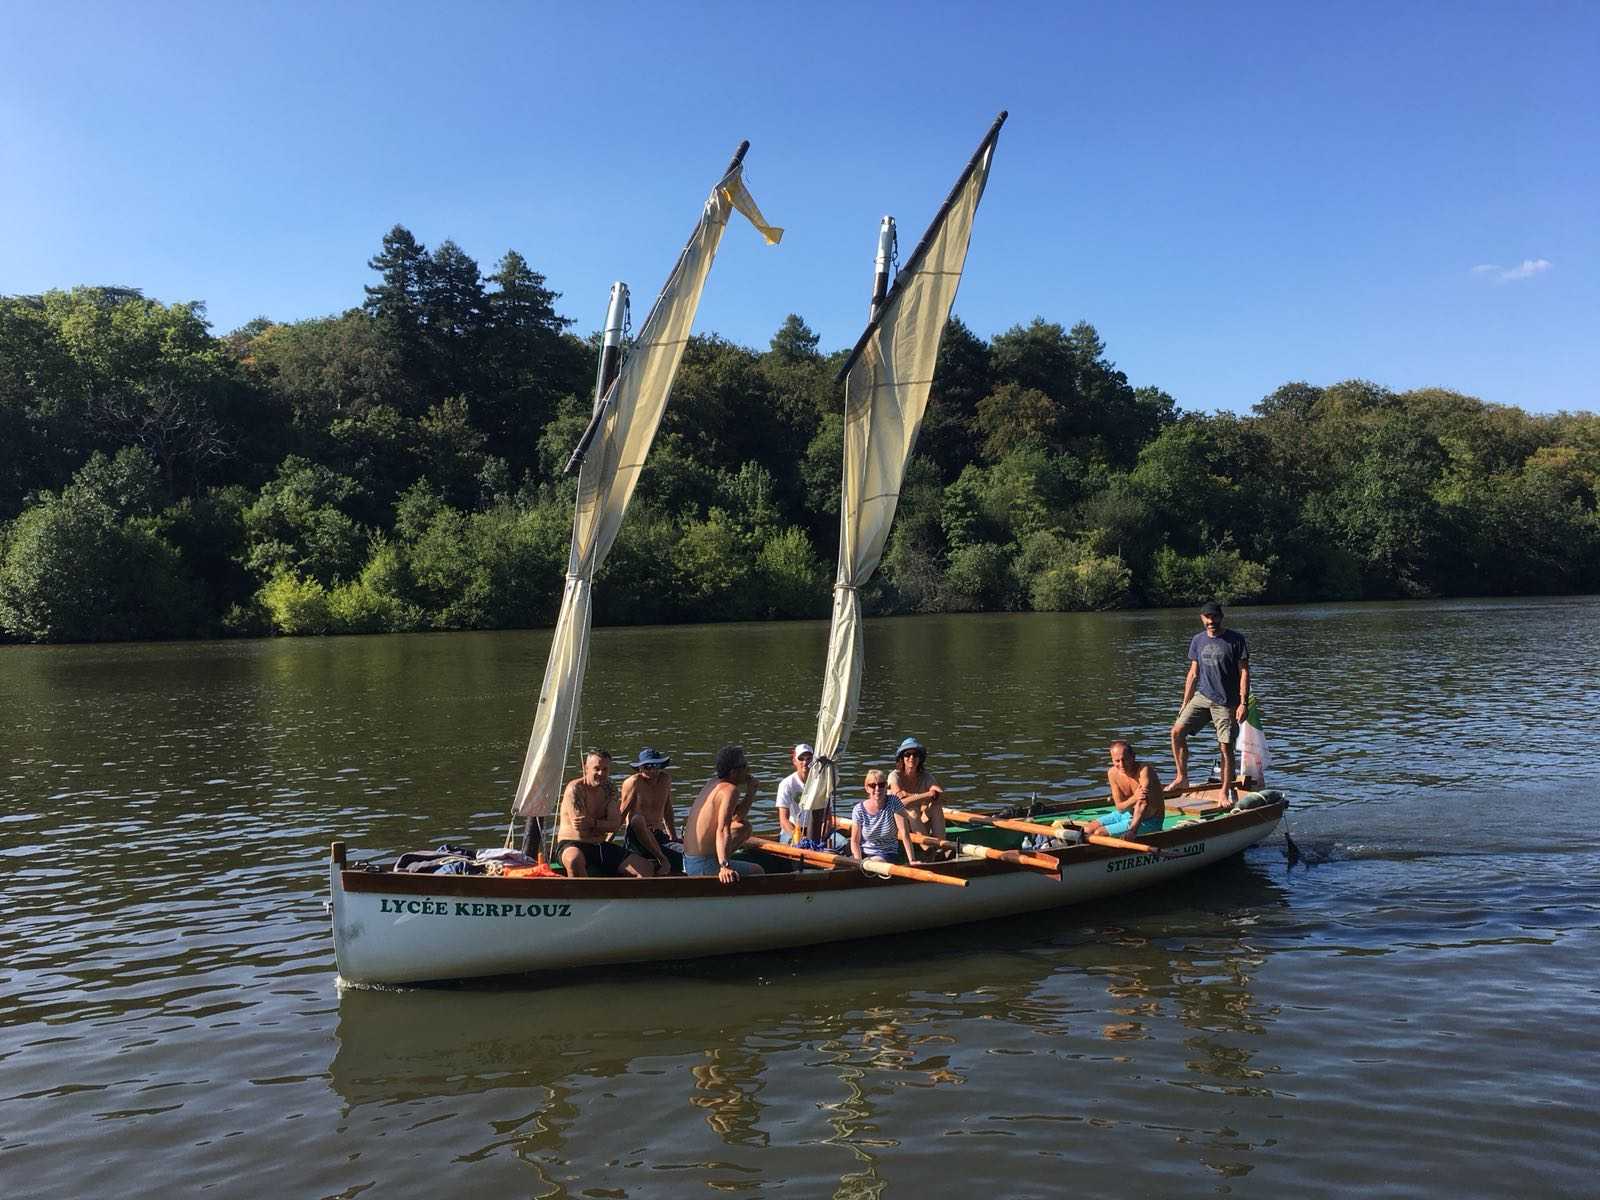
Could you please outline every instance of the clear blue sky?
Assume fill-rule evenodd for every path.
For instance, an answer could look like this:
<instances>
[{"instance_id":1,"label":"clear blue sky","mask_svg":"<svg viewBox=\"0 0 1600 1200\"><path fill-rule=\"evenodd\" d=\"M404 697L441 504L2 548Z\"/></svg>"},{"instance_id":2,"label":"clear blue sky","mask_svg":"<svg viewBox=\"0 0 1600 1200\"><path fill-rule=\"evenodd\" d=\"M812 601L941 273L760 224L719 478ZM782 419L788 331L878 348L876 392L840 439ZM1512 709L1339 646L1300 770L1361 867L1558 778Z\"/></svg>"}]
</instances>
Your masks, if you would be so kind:
<instances>
[{"instance_id":1,"label":"clear blue sky","mask_svg":"<svg viewBox=\"0 0 1600 1200\"><path fill-rule=\"evenodd\" d=\"M863 321L878 217L895 214L907 253L997 110L1010 109L956 311L983 337L1031 318L1093 322L1134 384L1165 387L1186 409L1244 409L1285 380L1364 377L1398 389L1438 385L1538 411L1600 407L1600 3L761 5L95 4L0 1L0 294L95 283L132 284L163 300L203 299L218 333L260 314L291 321L357 305L382 234L398 221L429 246L451 237L486 268L512 247L546 275L581 333L600 324L611 279L629 281L640 320L729 153L748 137L747 181L786 241L770 250L742 222L730 227L697 327L761 348L789 311L801 313L831 350L852 343Z\"/></svg>"}]
</instances>

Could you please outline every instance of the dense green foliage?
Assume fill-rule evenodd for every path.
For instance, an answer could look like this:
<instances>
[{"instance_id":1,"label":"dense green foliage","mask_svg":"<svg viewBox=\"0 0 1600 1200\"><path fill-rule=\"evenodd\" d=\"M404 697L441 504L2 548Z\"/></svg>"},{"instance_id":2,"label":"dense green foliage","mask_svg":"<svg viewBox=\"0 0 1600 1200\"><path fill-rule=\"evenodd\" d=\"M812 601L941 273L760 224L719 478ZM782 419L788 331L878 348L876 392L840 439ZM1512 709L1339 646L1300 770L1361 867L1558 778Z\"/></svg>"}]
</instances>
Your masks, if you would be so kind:
<instances>
[{"instance_id":1,"label":"dense green foliage","mask_svg":"<svg viewBox=\"0 0 1600 1200\"><path fill-rule=\"evenodd\" d=\"M574 490L558 473L588 416L594 346L571 335L543 278L513 250L487 275L451 241L430 252L399 226L383 238L363 304L339 316L279 325L263 318L214 338L199 303L162 305L130 289L88 288L0 300L0 638L29 641L519 627L551 622L563 583ZM1197 602L1600 591L1600 419L1591 414L1534 415L1439 389L1397 393L1364 381L1284 385L1243 416L1183 412L1161 389L1131 385L1092 327L1034 320L982 341L956 319L946 331L928 415L884 562L867 598L870 611L1067 610ZM762 352L706 335L690 343L652 458L595 596L602 623L825 616L836 543L843 398L814 332L792 315Z\"/></svg>"}]
</instances>

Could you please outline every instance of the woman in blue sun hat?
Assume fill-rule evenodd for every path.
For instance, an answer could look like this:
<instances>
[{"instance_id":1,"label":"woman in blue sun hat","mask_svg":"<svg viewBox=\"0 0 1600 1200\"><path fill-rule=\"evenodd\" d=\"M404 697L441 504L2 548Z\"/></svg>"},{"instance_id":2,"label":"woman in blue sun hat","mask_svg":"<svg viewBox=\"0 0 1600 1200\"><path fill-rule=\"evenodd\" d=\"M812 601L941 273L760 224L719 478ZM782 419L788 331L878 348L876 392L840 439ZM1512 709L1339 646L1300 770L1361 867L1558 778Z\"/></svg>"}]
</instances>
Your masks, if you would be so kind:
<instances>
[{"instance_id":1,"label":"woman in blue sun hat","mask_svg":"<svg viewBox=\"0 0 1600 1200\"><path fill-rule=\"evenodd\" d=\"M927 750L916 737L906 737L896 751L896 765L887 778L889 790L905 807L912 831L943 839L945 835L945 821L942 803L942 787L925 765Z\"/></svg>"}]
</instances>

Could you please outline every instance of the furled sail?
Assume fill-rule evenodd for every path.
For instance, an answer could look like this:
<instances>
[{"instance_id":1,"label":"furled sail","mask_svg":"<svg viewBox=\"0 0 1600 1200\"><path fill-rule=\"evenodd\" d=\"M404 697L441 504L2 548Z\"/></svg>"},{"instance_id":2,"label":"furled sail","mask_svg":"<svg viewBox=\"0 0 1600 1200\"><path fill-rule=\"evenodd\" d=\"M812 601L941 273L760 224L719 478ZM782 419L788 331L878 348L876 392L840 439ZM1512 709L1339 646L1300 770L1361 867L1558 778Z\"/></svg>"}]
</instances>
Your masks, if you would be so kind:
<instances>
[{"instance_id":1,"label":"furled sail","mask_svg":"<svg viewBox=\"0 0 1600 1200\"><path fill-rule=\"evenodd\" d=\"M995 144L1006 114L1001 112L839 373L846 382L844 467L841 500L840 546L822 702L814 745L818 764L834 764L848 743L858 704L863 663L862 618L858 592L875 572L884 551L906 469L925 411L940 341L952 307L965 262L974 217L985 187ZM836 781L834 768L811 771L800 804L806 811L828 808Z\"/></svg>"},{"instance_id":2,"label":"furled sail","mask_svg":"<svg viewBox=\"0 0 1600 1200\"><path fill-rule=\"evenodd\" d=\"M741 152L707 199L698 226L685 247L605 399L592 442L581 460L573 535L563 597L513 809L521 817L550 815L560 795L568 752L581 700L592 614L592 580L614 542L662 416L712 262L731 213L737 208L775 245L783 230L768 225L742 181Z\"/></svg>"}]
</instances>

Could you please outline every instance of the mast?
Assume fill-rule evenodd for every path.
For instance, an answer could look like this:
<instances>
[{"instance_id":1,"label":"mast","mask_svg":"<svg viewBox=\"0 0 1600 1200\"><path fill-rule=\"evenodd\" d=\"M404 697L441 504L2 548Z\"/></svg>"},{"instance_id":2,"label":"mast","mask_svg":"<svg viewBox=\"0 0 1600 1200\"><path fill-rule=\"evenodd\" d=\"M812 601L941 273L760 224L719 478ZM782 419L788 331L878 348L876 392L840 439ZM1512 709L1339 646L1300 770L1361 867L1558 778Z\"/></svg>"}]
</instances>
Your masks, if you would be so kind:
<instances>
[{"instance_id":1,"label":"mast","mask_svg":"<svg viewBox=\"0 0 1600 1200\"><path fill-rule=\"evenodd\" d=\"M845 383L844 454L840 506L840 547L817 733L812 741L816 755L799 806L815 815L829 808L837 782L838 758L846 751L860 696L864 658L863 617L859 594L881 563L909 460L914 450L926 409L939 348L964 268L974 218L986 185L996 140L1007 114L1002 112L990 127L904 267L884 292L893 244L893 222L888 218L881 224L872 316L837 376Z\"/></svg>"},{"instance_id":2,"label":"mast","mask_svg":"<svg viewBox=\"0 0 1600 1200\"><path fill-rule=\"evenodd\" d=\"M597 371L595 394L591 419L563 470L563 475L571 475L581 467L584 458L603 420L607 394L620 369L623 330L630 310L628 289L625 283L618 281L612 285Z\"/></svg>"},{"instance_id":3,"label":"mast","mask_svg":"<svg viewBox=\"0 0 1600 1200\"><path fill-rule=\"evenodd\" d=\"M876 319L885 299L890 281L890 274L897 247L897 230L893 215L884 215L880 223L874 265L873 285L869 307L869 323ZM807 810L806 838L819 845L823 844L827 836L826 809ZM837 768L834 759L830 758L817 768L832 772ZM845 467L847 474L849 469L847 450ZM833 794L830 789L829 800L831 804Z\"/></svg>"},{"instance_id":4,"label":"mast","mask_svg":"<svg viewBox=\"0 0 1600 1200\"><path fill-rule=\"evenodd\" d=\"M972 175L983 165L1009 114L1003 110L998 115L894 282L891 293L877 309L860 337L836 375L836 382L843 381L878 327L884 312L914 277L932 242Z\"/></svg>"},{"instance_id":5,"label":"mast","mask_svg":"<svg viewBox=\"0 0 1600 1200\"><path fill-rule=\"evenodd\" d=\"M629 292L625 282L618 281L612 285L598 366L594 402L597 411L603 403L605 396L620 369L623 331L629 314Z\"/></svg>"},{"instance_id":6,"label":"mast","mask_svg":"<svg viewBox=\"0 0 1600 1200\"><path fill-rule=\"evenodd\" d=\"M731 214L737 211L752 222L770 245L779 242L783 230L769 225L743 183L740 167L748 142L742 143L703 204L696 224L626 356L621 354L627 309L626 289L614 287L597 374L595 411L568 465L577 471L576 509L563 593L512 810L520 817L540 817L554 813L560 795L565 763L580 709L589 648L593 581L615 541L663 415L712 263Z\"/></svg>"},{"instance_id":7,"label":"mast","mask_svg":"<svg viewBox=\"0 0 1600 1200\"><path fill-rule=\"evenodd\" d=\"M890 280L889 275L892 263L897 247L897 236L894 218L890 215L885 215L880 224L871 303L869 307L869 322L876 317L885 299Z\"/></svg>"},{"instance_id":8,"label":"mast","mask_svg":"<svg viewBox=\"0 0 1600 1200\"><path fill-rule=\"evenodd\" d=\"M629 291L626 282L616 281L611 288L598 359L595 391L591 421L562 474L569 475L581 466L583 455L602 422L607 395L620 371L623 334L630 310ZM539 854L543 838L542 820L530 814L525 820L521 848L524 854Z\"/></svg>"}]
</instances>

